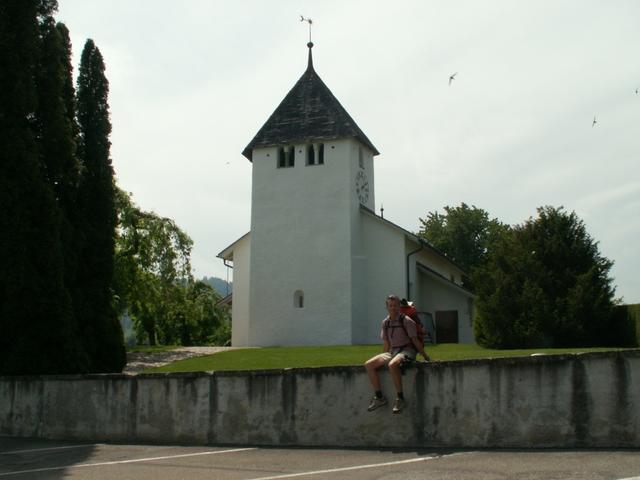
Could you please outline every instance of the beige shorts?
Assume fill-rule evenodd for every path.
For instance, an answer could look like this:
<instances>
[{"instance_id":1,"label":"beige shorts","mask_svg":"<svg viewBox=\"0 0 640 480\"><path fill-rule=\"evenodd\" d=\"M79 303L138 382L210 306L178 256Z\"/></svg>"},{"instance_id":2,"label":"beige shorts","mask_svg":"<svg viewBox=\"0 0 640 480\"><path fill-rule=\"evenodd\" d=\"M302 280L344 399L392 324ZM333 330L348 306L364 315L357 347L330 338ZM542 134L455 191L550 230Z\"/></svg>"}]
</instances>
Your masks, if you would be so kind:
<instances>
[{"instance_id":1,"label":"beige shorts","mask_svg":"<svg viewBox=\"0 0 640 480\"><path fill-rule=\"evenodd\" d=\"M415 360L417 353L414 349L408 348L401 350L394 354L389 352L385 352L379 355L382 359L383 357L387 365L395 356L399 355L403 355L406 359Z\"/></svg>"}]
</instances>

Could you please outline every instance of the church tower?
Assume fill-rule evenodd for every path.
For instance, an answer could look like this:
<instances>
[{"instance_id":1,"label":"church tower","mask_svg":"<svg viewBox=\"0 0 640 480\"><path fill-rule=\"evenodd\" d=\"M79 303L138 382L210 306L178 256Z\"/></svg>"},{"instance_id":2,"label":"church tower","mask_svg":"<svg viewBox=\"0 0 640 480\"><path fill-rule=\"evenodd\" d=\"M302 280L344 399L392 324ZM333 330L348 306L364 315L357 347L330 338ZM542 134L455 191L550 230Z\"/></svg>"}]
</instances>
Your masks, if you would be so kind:
<instances>
[{"instance_id":1,"label":"church tower","mask_svg":"<svg viewBox=\"0 0 640 480\"><path fill-rule=\"evenodd\" d=\"M252 197L249 278L248 327L237 343L249 345L317 345L350 344L358 341L358 328L366 313L366 260L364 252L361 206L375 210L373 157L379 153L313 69L312 45L309 41L307 69L242 153L252 162Z\"/></svg>"}]
</instances>

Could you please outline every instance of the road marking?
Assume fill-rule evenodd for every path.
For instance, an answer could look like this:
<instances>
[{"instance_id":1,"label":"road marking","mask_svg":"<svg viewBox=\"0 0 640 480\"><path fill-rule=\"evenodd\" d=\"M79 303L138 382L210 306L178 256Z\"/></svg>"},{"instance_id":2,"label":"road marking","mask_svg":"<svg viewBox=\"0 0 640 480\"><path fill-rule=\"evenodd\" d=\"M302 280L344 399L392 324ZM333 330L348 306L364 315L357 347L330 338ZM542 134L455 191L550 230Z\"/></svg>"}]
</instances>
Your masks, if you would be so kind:
<instances>
[{"instance_id":1,"label":"road marking","mask_svg":"<svg viewBox=\"0 0 640 480\"><path fill-rule=\"evenodd\" d=\"M256 448L241 448L237 449L225 450L210 451L186 454L164 456L127 460L81 464L74 464L62 466L25 470L4 473L0 473L0 477L30 473L68 469L75 468L91 467L113 465L135 463L169 459L181 458L197 456L210 455L226 453L232 453L245 451L256 450Z\"/></svg>"},{"instance_id":2,"label":"road marking","mask_svg":"<svg viewBox=\"0 0 640 480\"><path fill-rule=\"evenodd\" d=\"M249 480L273 480L290 478L314 475L349 471L363 469L375 468L398 465L420 462L459 455L463 453L455 453L448 455L442 455L427 457L423 457L411 459L383 463L359 465L355 466L330 469L287 474L265 477L254 478Z\"/></svg>"},{"instance_id":3,"label":"road marking","mask_svg":"<svg viewBox=\"0 0 640 480\"><path fill-rule=\"evenodd\" d=\"M27 453L47 451L67 449L85 448L99 446L105 444L85 444L81 445L75 445L55 447L50 447L34 449L19 450L11 451L0 452L0 455L7 455Z\"/></svg>"}]
</instances>

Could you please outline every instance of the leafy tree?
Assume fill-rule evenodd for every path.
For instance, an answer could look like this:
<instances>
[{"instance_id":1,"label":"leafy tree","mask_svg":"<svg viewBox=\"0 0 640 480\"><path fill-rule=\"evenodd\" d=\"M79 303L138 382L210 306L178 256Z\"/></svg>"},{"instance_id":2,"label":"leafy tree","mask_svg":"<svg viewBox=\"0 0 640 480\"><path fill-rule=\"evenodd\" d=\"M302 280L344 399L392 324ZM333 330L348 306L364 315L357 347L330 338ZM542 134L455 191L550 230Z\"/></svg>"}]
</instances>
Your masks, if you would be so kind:
<instances>
[{"instance_id":1,"label":"leafy tree","mask_svg":"<svg viewBox=\"0 0 640 480\"><path fill-rule=\"evenodd\" d=\"M171 219L161 217L152 212L144 211L134 204L129 194L117 189L118 233L116 244L116 296L119 315L129 314L133 320L137 338L141 343L147 341L152 345L161 344L200 345L210 344L223 345L231 338L230 320L227 313L215 306L221 297L211 286L202 281L193 281L191 274L190 255L193 242Z\"/></svg>"},{"instance_id":2,"label":"leafy tree","mask_svg":"<svg viewBox=\"0 0 640 480\"><path fill-rule=\"evenodd\" d=\"M587 346L601 344L611 331L614 289L609 274L612 262L599 254L597 244L588 234L584 224L573 212L568 214L561 208L543 207L538 209L538 218L530 219L499 239L491 249L487 262L477 270L477 298L477 316L474 328L477 341L482 345L495 348Z\"/></svg>"},{"instance_id":3,"label":"leafy tree","mask_svg":"<svg viewBox=\"0 0 640 480\"><path fill-rule=\"evenodd\" d=\"M175 281L164 289L164 295L156 309L156 329L159 343L164 344L197 345L225 345L230 339L230 321L226 312L215 307L221 297L212 287L201 281L188 280Z\"/></svg>"},{"instance_id":4,"label":"leafy tree","mask_svg":"<svg viewBox=\"0 0 640 480\"><path fill-rule=\"evenodd\" d=\"M192 329L190 339L193 344L200 345L210 344L217 345L224 345L231 339L231 327L230 320L226 311L216 308L216 304L221 298L214 288L202 281L196 281L190 283L187 287L186 292L186 296L188 308L188 316L191 320L190 324Z\"/></svg>"},{"instance_id":5,"label":"leafy tree","mask_svg":"<svg viewBox=\"0 0 640 480\"><path fill-rule=\"evenodd\" d=\"M472 273L474 269L485 262L490 245L510 228L495 219L490 219L488 212L479 208L462 203L456 207L444 206L444 215L437 212L429 212L426 219L420 218L421 225L418 235L443 252L467 272ZM472 288L473 284L470 276L463 277L463 282L467 288Z\"/></svg>"},{"instance_id":6,"label":"leafy tree","mask_svg":"<svg viewBox=\"0 0 640 480\"><path fill-rule=\"evenodd\" d=\"M108 82L104 74L105 68L102 55L90 38L86 43L82 53L77 84L77 115L80 132L80 142L79 149L83 172L79 187L78 200L80 207L80 230L84 233L78 258L77 283L74 304L77 317L82 323L83 339L90 358L92 371L101 372L120 371L127 362L122 330L112 303L113 290L116 214L114 197L115 193L114 175L111 163L109 137L111 130L108 101Z\"/></svg>"},{"instance_id":7,"label":"leafy tree","mask_svg":"<svg viewBox=\"0 0 640 480\"><path fill-rule=\"evenodd\" d=\"M172 331L176 310L172 305L181 303L180 294L177 290L179 280L191 278L190 255L193 242L171 219L160 217L154 213L143 211L133 203L129 194L117 188L118 233L115 256L115 281L118 309L120 313L128 312L133 318L138 338L146 338L152 346L160 339L162 343L171 342L177 335Z\"/></svg>"},{"instance_id":8,"label":"leafy tree","mask_svg":"<svg viewBox=\"0 0 640 480\"><path fill-rule=\"evenodd\" d=\"M43 158L51 159L53 136L60 135L59 141L66 142L65 132L52 133L62 125L52 123L47 129L47 139L43 138L43 118L51 114L54 123L56 105L43 105L48 93L38 71L45 61L40 52L57 49L49 35L53 15L58 3L52 0L12 0L0 2L0 118L0 261L0 372L7 374L67 373L86 371L87 365L75 328L70 298L65 284L64 261L61 237L62 214L49 178L48 163ZM52 78L52 89L59 78Z\"/></svg>"}]
</instances>

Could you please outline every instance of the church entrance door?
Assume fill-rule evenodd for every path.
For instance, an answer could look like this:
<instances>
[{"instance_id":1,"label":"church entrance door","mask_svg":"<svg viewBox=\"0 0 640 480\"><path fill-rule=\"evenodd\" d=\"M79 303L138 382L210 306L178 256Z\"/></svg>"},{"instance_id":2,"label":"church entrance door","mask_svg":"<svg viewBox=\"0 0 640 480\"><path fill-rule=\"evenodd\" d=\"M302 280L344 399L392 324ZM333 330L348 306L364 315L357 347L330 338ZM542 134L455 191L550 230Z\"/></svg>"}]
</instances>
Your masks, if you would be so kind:
<instances>
[{"instance_id":1,"label":"church entrance door","mask_svg":"<svg viewBox=\"0 0 640 480\"><path fill-rule=\"evenodd\" d=\"M435 311L436 337L438 343L458 343L458 310L454 310L450 311Z\"/></svg>"}]
</instances>

